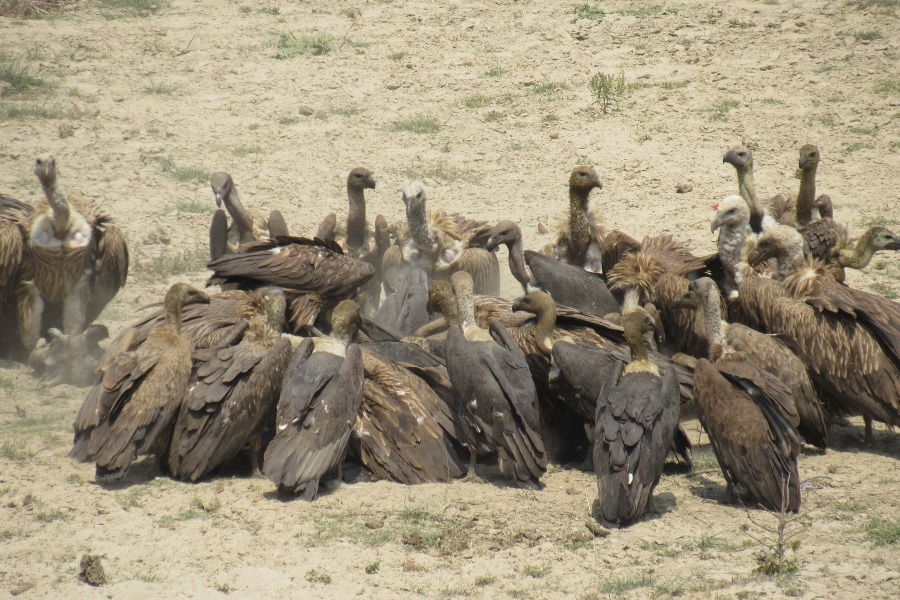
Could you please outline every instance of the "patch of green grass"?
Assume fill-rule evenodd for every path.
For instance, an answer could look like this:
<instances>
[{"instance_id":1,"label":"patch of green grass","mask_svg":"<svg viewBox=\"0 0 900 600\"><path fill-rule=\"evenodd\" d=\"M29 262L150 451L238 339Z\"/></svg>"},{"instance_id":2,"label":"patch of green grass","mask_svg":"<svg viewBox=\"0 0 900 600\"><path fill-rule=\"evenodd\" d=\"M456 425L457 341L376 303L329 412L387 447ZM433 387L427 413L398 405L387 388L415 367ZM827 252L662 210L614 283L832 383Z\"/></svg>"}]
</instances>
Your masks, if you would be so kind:
<instances>
[{"instance_id":1,"label":"patch of green grass","mask_svg":"<svg viewBox=\"0 0 900 600\"><path fill-rule=\"evenodd\" d=\"M149 571L137 571L128 578L131 580L140 581L148 583L156 583L162 581L160 577L157 573Z\"/></svg>"},{"instance_id":2,"label":"patch of green grass","mask_svg":"<svg viewBox=\"0 0 900 600\"><path fill-rule=\"evenodd\" d=\"M34 452L22 447L20 445L7 440L0 444L0 457L15 462L23 462L29 460L34 456Z\"/></svg>"},{"instance_id":3,"label":"patch of green grass","mask_svg":"<svg viewBox=\"0 0 900 600\"><path fill-rule=\"evenodd\" d=\"M118 503L123 509L127 511L132 508L139 508L143 506L143 496L147 493L143 490L133 489L126 492L116 495L115 498Z\"/></svg>"},{"instance_id":4,"label":"patch of green grass","mask_svg":"<svg viewBox=\"0 0 900 600\"><path fill-rule=\"evenodd\" d=\"M889 12L894 11L900 4L900 0L849 0L848 4L857 6L859 8L877 8Z\"/></svg>"},{"instance_id":5,"label":"patch of green grass","mask_svg":"<svg viewBox=\"0 0 900 600\"><path fill-rule=\"evenodd\" d=\"M391 126L391 130L398 132L408 132L420 134L430 134L437 133L441 128L440 124L435 118L425 115L418 115L395 121Z\"/></svg>"},{"instance_id":6,"label":"patch of green grass","mask_svg":"<svg viewBox=\"0 0 900 600\"><path fill-rule=\"evenodd\" d=\"M294 116L282 116L277 120L280 125L287 126L293 125L299 123L300 119Z\"/></svg>"},{"instance_id":7,"label":"patch of green grass","mask_svg":"<svg viewBox=\"0 0 900 600\"><path fill-rule=\"evenodd\" d=\"M600 7L584 4L576 7L574 11L578 18L598 21L604 19L605 13Z\"/></svg>"},{"instance_id":8,"label":"patch of green grass","mask_svg":"<svg viewBox=\"0 0 900 600\"><path fill-rule=\"evenodd\" d=\"M896 79L890 79L888 80L884 80L877 84L874 90L875 93L886 94L900 94L900 80Z\"/></svg>"},{"instance_id":9,"label":"patch of green grass","mask_svg":"<svg viewBox=\"0 0 900 600\"><path fill-rule=\"evenodd\" d=\"M478 576L474 581L474 585L478 587L485 587L493 584L497 581L496 577L492 576Z\"/></svg>"},{"instance_id":10,"label":"patch of green grass","mask_svg":"<svg viewBox=\"0 0 900 600\"><path fill-rule=\"evenodd\" d=\"M594 98L594 102L599 105L603 114L607 114L610 109L618 109L627 89L624 72L620 72L618 75L603 73L597 73L590 78L588 85L590 90Z\"/></svg>"},{"instance_id":11,"label":"patch of green grass","mask_svg":"<svg viewBox=\"0 0 900 600\"><path fill-rule=\"evenodd\" d=\"M703 445L692 449L691 458L693 465L693 471L700 471L715 470L719 469L719 465L711 446L709 445Z\"/></svg>"},{"instance_id":12,"label":"patch of green grass","mask_svg":"<svg viewBox=\"0 0 900 600\"><path fill-rule=\"evenodd\" d=\"M313 583L319 583L327 585L332 583L332 577L326 572L315 569L310 569L306 574L305 578L308 582Z\"/></svg>"},{"instance_id":13,"label":"patch of green grass","mask_svg":"<svg viewBox=\"0 0 900 600\"><path fill-rule=\"evenodd\" d=\"M438 598L447 599L459 597L469 597L475 595L475 589L461 587L459 588L442 588L437 591Z\"/></svg>"},{"instance_id":14,"label":"patch of green grass","mask_svg":"<svg viewBox=\"0 0 900 600\"><path fill-rule=\"evenodd\" d=\"M205 500L199 497L197 497L192 500L191 506L208 514L216 513L221 507L221 501L216 497L209 500Z\"/></svg>"},{"instance_id":15,"label":"patch of green grass","mask_svg":"<svg viewBox=\"0 0 900 600\"><path fill-rule=\"evenodd\" d=\"M764 104L771 105L783 105L784 101L774 98L765 98L760 101Z\"/></svg>"},{"instance_id":16,"label":"patch of green grass","mask_svg":"<svg viewBox=\"0 0 900 600\"><path fill-rule=\"evenodd\" d=\"M534 578L542 578L550 573L551 569L550 565L539 566L537 565L525 565L521 570L522 574Z\"/></svg>"},{"instance_id":17,"label":"patch of green grass","mask_svg":"<svg viewBox=\"0 0 900 600\"><path fill-rule=\"evenodd\" d=\"M231 150L231 154L236 157L241 158L256 154L264 154L266 153L265 149L257 145L252 146L240 146L236 147Z\"/></svg>"},{"instance_id":18,"label":"patch of green grass","mask_svg":"<svg viewBox=\"0 0 900 600\"><path fill-rule=\"evenodd\" d=\"M857 30L852 33L853 37L858 41L872 41L877 40L882 38L883 36L880 31L872 29L866 29L864 30Z\"/></svg>"},{"instance_id":19,"label":"patch of green grass","mask_svg":"<svg viewBox=\"0 0 900 600\"><path fill-rule=\"evenodd\" d=\"M12 121L25 118L42 119L60 119L71 115L72 114L62 109L57 104L51 103L48 99L40 103L34 102L10 102L4 101L0 106L0 121Z\"/></svg>"},{"instance_id":20,"label":"patch of green grass","mask_svg":"<svg viewBox=\"0 0 900 600\"><path fill-rule=\"evenodd\" d=\"M61 139L72 137L75 133L76 129L73 125L67 123L63 123L58 126L58 137Z\"/></svg>"},{"instance_id":21,"label":"patch of green grass","mask_svg":"<svg viewBox=\"0 0 900 600\"><path fill-rule=\"evenodd\" d=\"M598 590L602 594L610 594L621 595L629 591L652 586L654 582L652 575L646 574L641 575L616 577L608 580L601 583Z\"/></svg>"},{"instance_id":22,"label":"patch of green grass","mask_svg":"<svg viewBox=\"0 0 900 600\"><path fill-rule=\"evenodd\" d=\"M668 90L686 88L691 83L686 80L674 80L672 81L665 81L658 84L660 88Z\"/></svg>"},{"instance_id":23,"label":"patch of green grass","mask_svg":"<svg viewBox=\"0 0 900 600\"><path fill-rule=\"evenodd\" d=\"M872 136L877 135L878 129L873 127L853 127L850 131L855 134Z\"/></svg>"},{"instance_id":24,"label":"patch of green grass","mask_svg":"<svg viewBox=\"0 0 900 600\"><path fill-rule=\"evenodd\" d=\"M873 144L860 142L856 142L846 145L844 149L845 154L849 154L860 150L867 149L874 149L875 146Z\"/></svg>"},{"instance_id":25,"label":"patch of green grass","mask_svg":"<svg viewBox=\"0 0 900 600\"><path fill-rule=\"evenodd\" d=\"M752 27L755 25L751 22L750 22L735 18L733 18L728 20L728 25L730 28L747 29Z\"/></svg>"},{"instance_id":26,"label":"patch of green grass","mask_svg":"<svg viewBox=\"0 0 900 600\"><path fill-rule=\"evenodd\" d=\"M334 36L326 32L314 32L306 34L301 34L296 36L291 33L286 33L281 35L278 42L278 50L275 57L279 59L284 59L304 55L310 55L317 56L327 54L335 49Z\"/></svg>"},{"instance_id":27,"label":"patch of green grass","mask_svg":"<svg viewBox=\"0 0 900 600\"><path fill-rule=\"evenodd\" d=\"M899 297L897 293L894 289L889 286L881 282L877 282L870 285L869 288L873 291L880 295L889 300L895 300Z\"/></svg>"},{"instance_id":28,"label":"patch of green grass","mask_svg":"<svg viewBox=\"0 0 900 600\"><path fill-rule=\"evenodd\" d=\"M833 115L827 115L820 117L819 121L823 125L831 129L835 128L837 125L837 121Z\"/></svg>"},{"instance_id":29,"label":"patch of green grass","mask_svg":"<svg viewBox=\"0 0 900 600\"><path fill-rule=\"evenodd\" d=\"M375 574L379 572L380 566L380 562L376 561L367 565L365 569L366 574Z\"/></svg>"},{"instance_id":30,"label":"patch of green grass","mask_svg":"<svg viewBox=\"0 0 900 600\"><path fill-rule=\"evenodd\" d=\"M550 82L549 81L531 87L532 93L540 95L550 95L560 91L568 89L568 85L563 82Z\"/></svg>"},{"instance_id":31,"label":"patch of green grass","mask_svg":"<svg viewBox=\"0 0 900 600\"><path fill-rule=\"evenodd\" d=\"M463 102L466 107L474 109L481 108L491 105L493 101L493 97L482 94L474 94L464 98Z\"/></svg>"},{"instance_id":32,"label":"patch of green grass","mask_svg":"<svg viewBox=\"0 0 900 600\"><path fill-rule=\"evenodd\" d=\"M0 541L9 541L13 539L20 539L26 537L24 530L20 528L16 528L12 529L6 529L0 530Z\"/></svg>"},{"instance_id":33,"label":"patch of green grass","mask_svg":"<svg viewBox=\"0 0 900 600\"><path fill-rule=\"evenodd\" d=\"M661 542L643 542L640 546L641 550L652 552L658 556L669 557L673 557L682 556L683 550L677 546Z\"/></svg>"},{"instance_id":34,"label":"patch of green grass","mask_svg":"<svg viewBox=\"0 0 900 600\"><path fill-rule=\"evenodd\" d=\"M9 87L5 90L4 94L22 93L32 91L33 88L42 88L46 89L56 87L55 83L33 72L30 64L21 58L17 58L0 51L0 81L7 83Z\"/></svg>"},{"instance_id":35,"label":"patch of green grass","mask_svg":"<svg viewBox=\"0 0 900 600\"><path fill-rule=\"evenodd\" d=\"M365 111L365 109L356 105L351 105L344 107L335 107L329 108L328 113L341 116L354 116L359 114Z\"/></svg>"},{"instance_id":36,"label":"patch of green grass","mask_svg":"<svg viewBox=\"0 0 900 600\"><path fill-rule=\"evenodd\" d=\"M655 5L654 6L625 9L614 11L618 14L628 16L633 16L639 19L657 15L661 13L665 10L663 6ZM674 8L668 12L676 12Z\"/></svg>"},{"instance_id":37,"label":"patch of green grass","mask_svg":"<svg viewBox=\"0 0 900 600\"><path fill-rule=\"evenodd\" d=\"M128 17L148 17L158 14L162 9L166 8L168 4L166 0L98 0L101 15L107 19L114 19Z\"/></svg>"},{"instance_id":38,"label":"patch of green grass","mask_svg":"<svg viewBox=\"0 0 900 600\"><path fill-rule=\"evenodd\" d=\"M207 516L204 511L196 510L195 508L191 508L182 511L175 515L164 515L157 520L158 525L165 528L174 529L176 523L193 520L203 519Z\"/></svg>"},{"instance_id":39,"label":"patch of green grass","mask_svg":"<svg viewBox=\"0 0 900 600\"><path fill-rule=\"evenodd\" d=\"M729 112L741 104L735 100L723 100L704 110L710 114L710 119L714 121L727 121Z\"/></svg>"},{"instance_id":40,"label":"patch of green grass","mask_svg":"<svg viewBox=\"0 0 900 600\"><path fill-rule=\"evenodd\" d=\"M816 68L814 72L817 74L822 74L838 70L839 67L837 65L830 64L824 65L820 67Z\"/></svg>"},{"instance_id":41,"label":"patch of green grass","mask_svg":"<svg viewBox=\"0 0 900 600\"><path fill-rule=\"evenodd\" d=\"M150 84L143 89L144 93L159 95L168 95L173 93L177 89L175 86L169 85L162 83L156 83L150 78Z\"/></svg>"},{"instance_id":42,"label":"patch of green grass","mask_svg":"<svg viewBox=\"0 0 900 600\"><path fill-rule=\"evenodd\" d=\"M389 59L398 62L406 58L407 54L404 50L390 53L388 56Z\"/></svg>"},{"instance_id":43,"label":"patch of green grass","mask_svg":"<svg viewBox=\"0 0 900 600\"><path fill-rule=\"evenodd\" d=\"M485 76L493 78L498 78L504 75L507 72L502 67L496 66L492 67L485 72Z\"/></svg>"},{"instance_id":44,"label":"patch of green grass","mask_svg":"<svg viewBox=\"0 0 900 600\"><path fill-rule=\"evenodd\" d=\"M212 203L202 201L195 199L189 199L185 200L180 200L175 202L175 207L178 212L192 214L211 214L215 212L216 208Z\"/></svg>"},{"instance_id":45,"label":"patch of green grass","mask_svg":"<svg viewBox=\"0 0 900 600\"><path fill-rule=\"evenodd\" d=\"M178 181L183 183L192 182L204 183L208 182L211 173L203 168L192 166L178 166L170 159L166 157L157 155L145 155L141 157L143 162L156 163L160 168L163 173Z\"/></svg>"},{"instance_id":46,"label":"patch of green grass","mask_svg":"<svg viewBox=\"0 0 900 600\"><path fill-rule=\"evenodd\" d=\"M73 517L68 513L61 511L58 508L45 511L41 511L34 514L34 518L39 522L44 523L51 523L60 520L71 520Z\"/></svg>"},{"instance_id":47,"label":"patch of green grass","mask_svg":"<svg viewBox=\"0 0 900 600\"><path fill-rule=\"evenodd\" d=\"M504 119L506 116L505 112L493 110L485 113L484 118L485 122L497 122Z\"/></svg>"},{"instance_id":48,"label":"patch of green grass","mask_svg":"<svg viewBox=\"0 0 900 600\"><path fill-rule=\"evenodd\" d=\"M188 273L195 273L204 271L209 258L207 247L198 246L194 248L171 253L166 253L152 257L142 256L139 249L132 252L136 255L133 259L132 269L135 274L151 280L164 280L172 276Z\"/></svg>"},{"instance_id":49,"label":"patch of green grass","mask_svg":"<svg viewBox=\"0 0 900 600\"><path fill-rule=\"evenodd\" d=\"M758 566L753 570L755 572L770 576L785 576L797 573L800 569L800 562L795 558L785 558L781 564L779 564L777 553L773 551L771 552L761 552L758 557Z\"/></svg>"}]
</instances>

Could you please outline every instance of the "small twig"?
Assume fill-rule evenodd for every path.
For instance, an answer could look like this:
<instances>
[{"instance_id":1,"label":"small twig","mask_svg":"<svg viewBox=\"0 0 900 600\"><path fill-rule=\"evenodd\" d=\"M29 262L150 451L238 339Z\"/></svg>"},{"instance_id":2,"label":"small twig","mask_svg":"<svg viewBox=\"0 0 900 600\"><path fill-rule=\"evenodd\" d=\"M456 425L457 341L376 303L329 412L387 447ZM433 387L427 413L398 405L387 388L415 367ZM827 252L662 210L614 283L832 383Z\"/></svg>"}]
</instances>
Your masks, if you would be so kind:
<instances>
[{"instance_id":1,"label":"small twig","mask_svg":"<svg viewBox=\"0 0 900 600\"><path fill-rule=\"evenodd\" d=\"M181 56L188 53L191 45L195 38L196 38L197 34L195 33L192 37L186 47L181 50L177 53L177 56Z\"/></svg>"},{"instance_id":2,"label":"small twig","mask_svg":"<svg viewBox=\"0 0 900 600\"><path fill-rule=\"evenodd\" d=\"M358 23L358 19L354 19L349 28L342 37L340 42L337 47L337 51L340 51L346 41L349 34Z\"/></svg>"}]
</instances>

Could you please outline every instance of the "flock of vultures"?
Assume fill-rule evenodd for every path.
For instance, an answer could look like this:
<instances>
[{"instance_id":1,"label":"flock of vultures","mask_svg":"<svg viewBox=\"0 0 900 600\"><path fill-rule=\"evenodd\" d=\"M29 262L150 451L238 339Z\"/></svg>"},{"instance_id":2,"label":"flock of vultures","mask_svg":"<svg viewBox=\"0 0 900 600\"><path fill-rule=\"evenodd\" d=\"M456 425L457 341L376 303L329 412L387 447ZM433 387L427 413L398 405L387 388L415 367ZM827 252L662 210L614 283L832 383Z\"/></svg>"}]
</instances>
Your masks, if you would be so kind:
<instances>
[{"instance_id":1,"label":"flock of vultures","mask_svg":"<svg viewBox=\"0 0 900 600\"><path fill-rule=\"evenodd\" d=\"M833 217L830 197L815 194L819 149L808 144L799 150L799 192L762 201L754 190L752 153L744 147L731 148L723 158L737 169L738 192L719 201L711 229L719 232L717 253L697 257L669 235L636 239L623 231L606 229L589 207L590 194L603 186L595 169L579 165L569 176L569 204L555 242L531 252L517 223L478 221L426 207L427 188L414 180L402 189L405 217L392 223L382 215L368 221L364 192L376 186L373 172L357 167L347 176L348 213L326 215L313 238L294 236L279 211L260 216L240 202L234 181L225 171L212 174L211 185L218 207L210 226L210 294L178 282L166 291L164 301L101 347L109 332L94 321L126 281L129 259L125 234L102 208L65 195L53 155L40 155L33 166L45 198L35 205L0 195L0 352L50 381L90 387L74 422L73 460L95 463L97 480L122 479L139 456L155 455L160 470L176 479L197 481L241 455L273 482L284 496L315 500L321 480L352 459L375 478L405 484L477 479L478 458L497 461L501 478L537 490L549 462L592 465L598 480L597 520L622 526L640 519L670 453L690 463L690 443L679 423L686 406L700 418L727 483L726 499L757 502L775 511L799 511L801 480L797 459L804 444L826 451L831 424L852 415L863 415L870 444L872 421L900 425L900 304L844 284L845 268L864 268L879 250L900 250L900 236L876 226L854 239ZM514 300L499 298L500 267L495 250L507 245L509 269L523 289Z\"/></svg>"}]
</instances>

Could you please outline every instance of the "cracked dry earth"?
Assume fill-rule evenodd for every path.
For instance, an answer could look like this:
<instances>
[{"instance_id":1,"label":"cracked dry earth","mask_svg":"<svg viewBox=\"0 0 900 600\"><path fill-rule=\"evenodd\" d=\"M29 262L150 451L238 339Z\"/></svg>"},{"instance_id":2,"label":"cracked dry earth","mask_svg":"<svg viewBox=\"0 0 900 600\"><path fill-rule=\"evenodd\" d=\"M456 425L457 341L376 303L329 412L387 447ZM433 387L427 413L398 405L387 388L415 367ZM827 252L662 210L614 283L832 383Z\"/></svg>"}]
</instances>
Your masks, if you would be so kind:
<instances>
[{"instance_id":1,"label":"cracked dry earth","mask_svg":"<svg viewBox=\"0 0 900 600\"><path fill-rule=\"evenodd\" d=\"M121 7L129 2L84 2L58 17L27 20L0 18L0 57L36 76L31 86L7 87L0 102L0 191L33 202L40 193L29 166L39 152L55 153L68 192L102 203L127 231L133 257L129 283L100 318L116 332L175 281L203 284L207 230L214 202L206 178L216 169L231 171L247 205L281 210L296 233L311 235L325 212L345 210L344 177L358 164L375 170L379 187L369 194L370 213L401 219L400 186L411 177L427 180L433 205L482 219L516 218L532 249L550 240L537 231L565 208L567 174L576 163L595 164L605 186L591 200L608 224L636 236L671 233L699 253L713 250L709 206L736 189L733 169L721 160L726 148L743 142L756 152L756 185L762 197L795 192L798 148L814 142L822 152L818 188L834 198L836 217L858 234L871 223L899 227L900 23L892 2L660 0L598 3L603 14L563 1L226 2L222 0L160 0L140 16ZM687 423L699 443L694 471L667 468L645 521L597 539L584 527L596 489L592 474L552 467L538 494L507 488L486 465L491 484L401 486L382 482L342 485L312 504L278 502L267 479L224 475L192 486L157 477L150 460L137 464L121 487L94 485L93 466L69 462L70 424L86 390L41 385L25 369L6 363L0 372L0 591L21 597L96 598L272 597L321 598L891 598L900 595L898 434L879 426L873 449L863 447L861 420L834 429L834 448L799 458L805 493L793 574L778 578L755 573L771 514L719 504L725 483L695 422ZM900 292L900 258L895 253L850 276L850 284L894 297ZM597 72L625 76L626 87L615 110L601 114L587 85ZM96 589L78 580L80 556L100 555L108 583ZM301 53L308 39L327 49L330 34L333 48L322 54ZM506 272L503 291L512 296L517 288Z\"/></svg>"}]
</instances>

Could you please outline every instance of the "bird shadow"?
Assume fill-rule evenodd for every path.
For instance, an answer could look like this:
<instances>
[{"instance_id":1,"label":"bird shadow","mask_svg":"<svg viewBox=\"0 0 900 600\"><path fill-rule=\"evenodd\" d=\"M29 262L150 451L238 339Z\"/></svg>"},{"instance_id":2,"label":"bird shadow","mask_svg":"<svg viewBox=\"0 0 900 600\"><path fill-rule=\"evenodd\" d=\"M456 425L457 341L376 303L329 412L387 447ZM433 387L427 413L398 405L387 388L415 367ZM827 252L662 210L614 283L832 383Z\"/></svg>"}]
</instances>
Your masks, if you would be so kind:
<instances>
[{"instance_id":1,"label":"bird shadow","mask_svg":"<svg viewBox=\"0 0 900 600\"><path fill-rule=\"evenodd\" d=\"M873 432L873 445L867 446L865 442L865 426L852 423L848 424L834 424L831 429L830 448L844 452L875 454L889 458L895 458L900 452L900 435L888 428L876 427Z\"/></svg>"}]
</instances>

